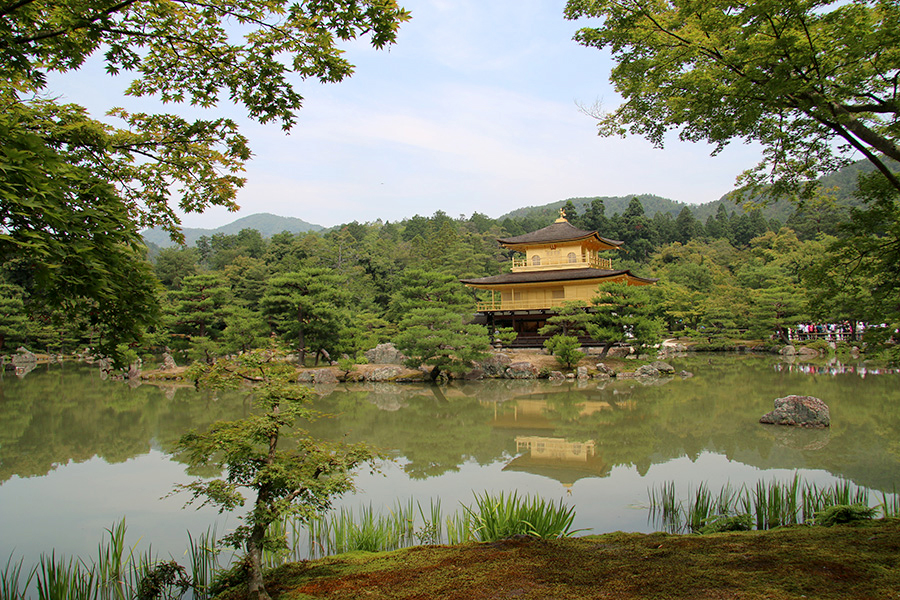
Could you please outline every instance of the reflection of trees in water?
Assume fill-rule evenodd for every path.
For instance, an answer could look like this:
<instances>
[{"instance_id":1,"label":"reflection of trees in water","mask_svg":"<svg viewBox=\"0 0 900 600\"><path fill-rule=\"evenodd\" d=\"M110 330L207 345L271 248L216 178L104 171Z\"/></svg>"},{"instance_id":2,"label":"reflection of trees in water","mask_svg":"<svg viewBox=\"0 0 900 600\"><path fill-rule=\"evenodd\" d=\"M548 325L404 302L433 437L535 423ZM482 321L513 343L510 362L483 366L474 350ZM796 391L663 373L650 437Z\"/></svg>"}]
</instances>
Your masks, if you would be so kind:
<instances>
[{"instance_id":1,"label":"reflection of trees in water","mask_svg":"<svg viewBox=\"0 0 900 600\"><path fill-rule=\"evenodd\" d=\"M468 460L484 465L516 455L516 437L541 436L570 443L593 442L596 459L606 466L633 466L643 475L651 465L686 456L692 460L709 451L754 467L823 469L868 487L890 491L900 477L900 412L896 390L899 376L815 375L776 369L772 358L748 356L699 356L673 361L674 367L694 372L692 380L673 379L663 386L647 386L633 379L554 384L546 382L498 381L455 383L436 391L428 385L376 385L339 387L316 401L316 409L339 415L310 423L311 434L334 439L347 435L351 441L365 441L405 458L410 477L425 478L454 470ZM0 388L0 477L43 475L56 465L100 456L112 463L149 451L151 440L165 452L189 428L203 429L215 420L240 418L249 412L248 393L199 393L190 388L174 390L145 385L132 389L118 382L102 382L93 368L70 364L41 367L22 380L7 377ZM758 424L758 418L772 408L772 399L792 393L818 396L830 405L834 425L829 431L797 431Z\"/></svg>"},{"instance_id":2,"label":"reflection of trees in water","mask_svg":"<svg viewBox=\"0 0 900 600\"><path fill-rule=\"evenodd\" d=\"M314 405L323 412L338 414L337 418L318 421L310 425L310 430L314 435L331 438L347 433L350 441L365 441L377 447L402 456L407 460L404 468L411 478L423 479L454 470L467 461L487 464L513 452L515 447L514 441L490 427L491 407L468 395L452 385L436 390L429 386L396 386L394 393L386 389L336 393L325 397ZM379 406L403 406L397 410L381 410Z\"/></svg>"},{"instance_id":3,"label":"reflection of trees in water","mask_svg":"<svg viewBox=\"0 0 900 600\"><path fill-rule=\"evenodd\" d=\"M4 380L0 394L0 482L14 475L25 477L46 474L57 465L85 461L97 456L113 464L149 452L151 439L165 451L190 427L203 427L218 419L232 416L245 405L239 395L217 400L189 389L180 397L177 393L168 399L164 390L148 385L132 388L119 382L101 381L97 369L84 365L63 364L45 366L20 381Z\"/></svg>"}]
</instances>

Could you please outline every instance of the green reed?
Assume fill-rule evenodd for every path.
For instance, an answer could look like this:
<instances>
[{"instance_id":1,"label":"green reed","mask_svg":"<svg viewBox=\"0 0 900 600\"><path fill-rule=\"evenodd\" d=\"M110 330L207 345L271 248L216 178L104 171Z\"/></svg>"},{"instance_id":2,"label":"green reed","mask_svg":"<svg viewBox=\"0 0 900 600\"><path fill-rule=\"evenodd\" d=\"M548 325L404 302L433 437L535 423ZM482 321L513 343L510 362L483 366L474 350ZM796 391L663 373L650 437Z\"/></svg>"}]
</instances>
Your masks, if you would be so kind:
<instances>
[{"instance_id":1,"label":"green reed","mask_svg":"<svg viewBox=\"0 0 900 600\"><path fill-rule=\"evenodd\" d=\"M456 544L476 540L494 540L518 534L549 538L573 535L574 508L546 501L538 497L520 497L516 494L493 496L486 493L475 497L474 507L464 506L453 515L445 515L439 500L432 500L428 506L410 500L405 503L399 502L385 514L376 513L371 506L361 508L355 513L345 508L332 513L310 519L306 525L309 557L313 558L352 551L384 551L421 544Z\"/></svg>"},{"instance_id":2,"label":"green reed","mask_svg":"<svg viewBox=\"0 0 900 600\"><path fill-rule=\"evenodd\" d=\"M97 584L97 579L95 570L84 565L78 560L71 558L67 561L61 557L58 561L54 551L50 556L42 555L36 572L37 600L98 600L100 596L100 588Z\"/></svg>"},{"instance_id":3,"label":"green reed","mask_svg":"<svg viewBox=\"0 0 900 600\"><path fill-rule=\"evenodd\" d=\"M475 526L475 533L480 541L493 541L517 535L525 535L543 538L551 538L568 537L578 532L571 530L575 515L573 507L567 507L560 501L559 505L552 501L546 501L537 496L519 498L516 492L508 496L501 493L495 497L486 492L482 495L476 494L474 507L463 506L464 510L469 513Z\"/></svg>"},{"instance_id":4,"label":"green reed","mask_svg":"<svg viewBox=\"0 0 900 600\"><path fill-rule=\"evenodd\" d=\"M23 577L22 562L14 563L11 556L0 573L0 597L4 600L24 600L29 597L38 600L132 600L137 597L141 583L163 562L156 559L149 548L141 553L135 553L136 545L130 547L125 543L126 526L122 520L105 530L109 539L100 542L95 560L89 563L81 559L57 557L55 551L41 556L37 565ZM194 600L205 600L209 597L208 588L218 568L216 557L218 553L214 532L208 531L195 542L189 533L189 559L193 585L192 596ZM171 597L181 597L182 586L174 586Z\"/></svg>"},{"instance_id":5,"label":"green reed","mask_svg":"<svg viewBox=\"0 0 900 600\"><path fill-rule=\"evenodd\" d=\"M707 486L702 483L683 503L677 498L674 482L667 482L649 490L650 520L663 529L675 533L687 531L698 532L710 523L734 517L743 517L740 521L732 521L735 526L742 524L745 516L759 531L786 525L813 523L817 514L836 506L869 507L870 490L852 485L850 481L842 480L828 486L820 487L813 483L804 483L796 472L790 481L758 481L755 486L736 489L726 484L715 497L711 494ZM880 510L883 517L900 515L900 499L895 492L890 498L883 492Z\"/></svg>"},{"instance_id":6,"label":"green reed","mask_svg":"<svg viewBox=\"0 0 900 600\"><path fill-rule=\"evenodd\" d=\"M882 500L880 506L882 513L885 518L896 518L900 517L900 495L897 494L896 486L893 486L892 496L888 499L888 495L883 491L881 495Z\"/></svg>"},{"instance_id":7,"label":"green reed","mask_svg":"<svg viewBox=\"0 0 900 600\"><path fill-rule=\"evenodd\" d=\"M446 539L447 543L452 544L461 544L475 540L474 533L475 525L470 514L466 511L457 511L454 515L447 517L445 521L447 534Z\"/></svg>"},{"instance_id":8,"label":"green reed","mask_svg":"<svg viewBox=\"0 0 900 600\"><path fill-rule=\"evenodd\" d=\"M222 568L219 562L221 548L217 541L215 527L208 529L204 534L200 534L195 542L192 535L188 532L189 547L187 553L190 565L190 575L193 586L195 600L205 600L209 595L209 590L217 574Z\"/></svg>"},{"instance_id":9,"label":"green reed","mask_svg":"<svg viewBox=\"0 0 900 600\"><path fill-rule=\"evenodd\" d=\"M11 555L7 561L6 565L0 573L0 598L7 600L25 600L24 592L29 586L33 578L36 573L36 569L32 569L26 576L23 582L22 577L23 560L21 558L18 563L13 563Z\"/></svg>"}]
</instances>

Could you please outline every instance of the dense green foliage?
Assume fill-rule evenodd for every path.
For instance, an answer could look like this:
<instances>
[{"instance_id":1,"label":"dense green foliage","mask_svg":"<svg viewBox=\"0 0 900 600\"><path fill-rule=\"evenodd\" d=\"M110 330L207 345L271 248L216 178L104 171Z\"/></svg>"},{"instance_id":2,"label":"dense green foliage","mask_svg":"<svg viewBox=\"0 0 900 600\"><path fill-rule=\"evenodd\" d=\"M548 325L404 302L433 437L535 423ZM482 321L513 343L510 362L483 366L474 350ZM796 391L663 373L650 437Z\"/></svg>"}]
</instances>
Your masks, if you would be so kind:
<instances>
[{"instance_id":1,"label":"dense green foliage","mask_svg":"<svg viewBox=\"0 0 900 600\"><path fill-rule=\"evenodd\" d=\"M477 356L487 348L484 328L467 325L479 294L459 283L458 278L494 275L509 269L511 254L495 242L519 229L547 226L528 217L498 222L478 213L454 219L439 211L431 217L417 216L401 222L350 223L325 232L281 233L266 239L253 230L202 239L198 248L166 248L157 253L154 271L161 284L159 301L165 308L161 325L152 329L144 352L168 347L201 360L265 345L265 339L275 334L300 355L354 358L383 341L397 341L409 355L436 368L435 375L462 370L467 358ZM806 229L806 235L746 213L729 212L723 207L704 224L685 213L674 218L662 212L647 220L639 199L632 199L624 214L607 215L600 198L570 220L581 227L601 226L601 236L630 239L625 252L612 253L613 267L661 279L655 287L612 286L587 319L580 310L564 310L549 319L545 334L590 335L607 342L655 343L664 330L695 335L706 345L740 337L751 339L788 338L790 329L804 321L891 323L898 319L896 270L897 202L889 186L866 182L846 224L836 223L832 236ZM89 345L94 330L77 318L33 319L25 300L27 296L10 265L6 270L8 282L0 286L0 337L6 351L22 344L37 350L72 350ZM629 252L631 244L644 250Z\"/></svg>"},{"instance_id":2,"label":"dense green foliage","mask_svg":"<svg viewBox=\"0 0 900 600\"><path fill-rule=\"evenodd\" d=\"M0 13L0 263L32 314L48 319L55 309L93 333L92 345L119 360L118 345L137 342L158 313L157 294L145 259L138 228L157 225L180 240L176 211L197 212L214 205L236 210L236 190L245 183L240 174L252 152L234 122L213 113L223 98L245 108L248 117L261 123L276 122L290 130L303 99L295 88L298 79L315 78L323 82L341 81L354 70L339 46L364 35L378 48L394 43L399 25L410 16L392 0L345 3L315 2L292 3L284 0L139 2L107 0L34 0L2 3ZM47 85L51 77L74 73L90 60L100 61L110 75L131 75L127 95L156 98L170 106L189 104L193 114L208 112L212 117L188 120L179 115L134 113L110 106L115 125L92 118L82 106L58 103Z\"/></svg>"},{"instance_id":3,"label":"dense green foliage","mask_svg":"<svg viewBox=\"0 0 900 600\"><path fill-rule=\"evenodd\" d=\"M575 38L586 46L610 50L616 64L610 76L624 102L611 112L598 114L601 135L639 134L661 148L670 129L679 131L681 140L709 142L717 153L733 140L755 141L762 145L764 160L758 167L745 173L742 179L752 188L772 181L771 191L778 197L848 163L855 151L866 157L899 192L900 180L891 171L884 157L900 161L897 76L900 71L900 4L895 0L759 0L749 4L727 0L670 0L663 2L640 0L568 0L566 10L567 18L598 18L601 25L581 28Z\"/></svg>"},{"instance_id":4,"label":"dense green foliage","mask_svg":"<svg viewBox=\"0 0 900 600\"><path fill-rule=\"evenodd\" d=\"M566 368L570 369L586 355L579 349L581 345L578 338L571 335L555 334L544 342L544 348L555 357L559 364Z\"/></svg>"}]
</instances>

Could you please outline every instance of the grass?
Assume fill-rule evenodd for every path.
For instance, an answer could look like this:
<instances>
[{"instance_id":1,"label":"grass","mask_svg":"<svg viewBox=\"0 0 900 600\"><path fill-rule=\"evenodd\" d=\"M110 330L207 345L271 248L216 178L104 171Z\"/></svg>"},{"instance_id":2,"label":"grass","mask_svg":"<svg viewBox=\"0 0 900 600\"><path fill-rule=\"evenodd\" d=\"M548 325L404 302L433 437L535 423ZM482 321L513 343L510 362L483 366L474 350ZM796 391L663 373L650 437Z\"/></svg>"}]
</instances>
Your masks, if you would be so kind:
<instances>
[{"instance_id":1,"label":"grass","mask_svg":"<svg viewBox=\"0 0 900 600\"><path fill-rule=\"evenodd\" d=\"M725 553L707 564L717 582L726 577L721 565L761 560L754 531L731 546L718 542L698 546L668 534L618 534L581 538L571 546L560 541L573 536L574 508L537 497L486 493L475 495L475 502L446 517L438 500L426 506L410 500L379 514L369 505L352 514L347 508L308 522L282 521L272 532L287 535L287 547L266 555L266 564L277 580L287 574L292 582L276 582L273 589L313 585L308 571L298 580L308 558L343 554L345 559L318 558L315 590L329 588L329 574L368 572L373 569L402 570L387 557L423 557L447 553L460 563L450 575L431 568L421 585L444 585L433 578L454 580L451 586L422 595L413 591L410 597L506 597L485 591L508 588L514 597L630 597L720 597L706 589L701 569L698 595L665 595L672 591L667 578L659 580L659 594L634 583L635 587L582 596L579 582L586 572L606 569L593 563L578 565L578 559L565 556L559 560L572 563L576 573L557 572L550 586L543 578L558 568L543 562L565 549L596 554L590 560L610 560L622 557L666 563L671 556L660 548L692 548L670 567L690 571L710 554ZM704 532L713 540L724 532L750 529L790 531L792 536L829 527L789 527L804 523L830 525L851 522L851 528L884 527L865 539L852 542L861 547L872 544L877 573L861 575L857 579L880 590L881 580L890 579L900 588L897 551L900 546L900 527L896 519L874 523L870 519L879 514L886 518L900 516L900 498L882 492L879 504L870 507L870 491L845 481L823 487L803 483L796 475L791 481L763 481L736 489L727 484L715 494L703 483L679 502L674 481L650 490L650 516L670 532ZM187 572L172 561L158 561L148 550L139 555L125 543L125 523L121 522L106 530L109 538L98 546L97 560L91 564L50 554L42 556L39 564L28 573L10 557L0 572L0 599L9 600L132 600L146 581L162 582L165 597L179 598L189 584L193 600L206 600L220 570L220 551L214 530L189 540ZM824 539L840 557L826 559L815 554L825 550L814 545L810 553L775 559L764 558L764 570L781 570L780 562L794 562L795 568L822 575L865 570L849 548L816 531L808 538L786 539L785 544L804 544L810 539ZM498 550L531 549L507 567L515 572L501 582L489 568L494 556L470 560L474 553ZM842 597L835 595L782 595L748 584L753 593L726 596L751 598ZM646 564L623 564L629 580ZM290 597L298 599L320 597L305 590ZM370 597L403 597L389 585L387 595ZM361 559L360 551L379 558ZM512 585L524 576L524 588ZM352 592L356 583L341 583ZM361 597L340 593L332 597ZM611 570L606 576L623 578ZM601 589L606 583L602 579L595 582ZM597 540L585 546L581 540ZM464 585L453 579L463 576Z\"/></svg>"},{"instance_id":2,"label":"grass","mask_svg":"<svg viewBox=\"0 0 900 600\"><path fill-rule=\"evenodd\" d=\"M891 517L900 516L900 499L896 493L889 496L883 492L878 507L870 507L872 494L867 488L853 486L849 481L841 480L829 486L820 487L813 483L804 483L796 473L790 481L759 481L752 487L743 486L736 490L729 485L725 486L714 496L705 484L700 484L696 490L688 493L686 501L679 501L674 482L667 482L649 490L650 521L669 533L700 532L710 523L717 522L725 523L724 519L741 517L730 522L736 528L747 519L759 531L783 526L817 522L823 512L837 506L858 507L852 513L856 518Z\"/></svg>"}]
</instances>

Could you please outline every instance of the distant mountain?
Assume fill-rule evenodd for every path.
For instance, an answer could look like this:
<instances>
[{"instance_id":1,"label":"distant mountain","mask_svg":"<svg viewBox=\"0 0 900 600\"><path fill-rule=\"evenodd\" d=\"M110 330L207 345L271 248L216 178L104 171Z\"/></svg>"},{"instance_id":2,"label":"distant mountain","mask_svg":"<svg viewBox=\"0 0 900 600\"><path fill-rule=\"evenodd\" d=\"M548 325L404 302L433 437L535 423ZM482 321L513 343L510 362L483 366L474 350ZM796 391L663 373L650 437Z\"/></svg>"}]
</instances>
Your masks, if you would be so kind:
<instances>
[{"instance_id":1,"label":"distant mountain","mask_svg":"<svg viewBox=\"0 0 900 600\"><path fill-rule=\"evenodd\" d=\"M245 229L255 229L264 237L268 238L275 234L287 231L291 233L315 232L326 229L319 225L309 223L298 218L288 217L283 217L267 213L259 213L238 219L233 222L214 229L188 228L183 228L186 244L193 247L200 237L217 234L234 235ZM176 245L170 239L166 232L156 227L142 232L145 241L164 248Z\"/></svg>"},{"instance_id":2,"label":"distant mountain","mask_svg":"<svg viewBox=\"0 0 900 600\"><path fill-rule=\"evenodd\" d=\"M611 197L605 196L579 197L562 200L540 206L532 206L520 208L501 216L496 220L501 221L507 218L519 218L527 216L553 217L555 219L558 215L558 210L564 206L568 200L572 202L579 214L583 213L593 200L598 198L604 201L606 215L611 216L625 211L633 198L637 197L640 201L647 216L651 218L658 212L669 212L674 218L685 206L693 210L694 206L649 194L634 194L634 195Z\"/></svg>"},{"instance_id":3,"label":"distant mountain","mask_svg":"<svg viewBox=\"0 0 900 600\"><path fill-rule=\"evenodd\" d=\"M556 218L559 209L570 200L581 215L595 198L603 199L605 206L605 213L608 217L625 212L632 198L637 197L641 202L647 217L651 218L659 212L669 213L675 218L684 207L689 208L697 220L705 223L709 216L714 216L720 204L724 204L729 213L743 210L727 194L718 200L696 205L688 204L649 194L632 194L634 195L611 197L601 196L572 198L556 201L545 205L524 207L502 215L496 220L501 221L507 218L537 217L544 218ZM861 160L831 174L823 176L819 181L822 186L833 194L840 205L858 206L860 201L853 196L858 175L874 171L874 166L866 160ZM768 203L761 211L766 219L776 219L784 223L797 207L790 200L779 200ZM898 165L889 160L891 167L896 169Z\"/></svg>"}]
</instances>

